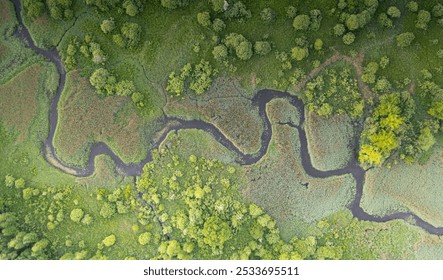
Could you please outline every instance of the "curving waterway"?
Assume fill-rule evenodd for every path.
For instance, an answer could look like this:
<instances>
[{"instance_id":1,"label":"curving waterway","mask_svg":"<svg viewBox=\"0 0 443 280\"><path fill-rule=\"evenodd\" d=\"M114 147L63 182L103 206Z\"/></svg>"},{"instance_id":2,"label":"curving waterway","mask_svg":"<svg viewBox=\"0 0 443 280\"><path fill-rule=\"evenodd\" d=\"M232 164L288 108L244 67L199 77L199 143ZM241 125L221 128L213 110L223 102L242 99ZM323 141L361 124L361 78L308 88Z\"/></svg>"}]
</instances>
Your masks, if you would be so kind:
<instances>
[{"instance_id":1,"label":"curving waterway","mask_svg":"<svg viewBox=\"0 0 443 280\"><path fill-rule=\"evenodd\" d=\"M137 176L141 174L144 165L152 160L153 150L158 148L170 132L186 129L198 129L208 132L220 143L228 149L236 153L238 157L238 163L242 165L250 165L255 163L266 154L272 135L272 127L266 112L266 104L276 98L285 98L300 112L300 124L285 123L298 131L302 166L307 174L315 178L325 178L349 174L354 177L356 184L356 195L349 207L354 216L360 220L379 222L384 222L396 219L411 220L418 226L432 234L443 235L443 227L435 227L411 212L399 212L384 216L377 216L366 213L360 206L365 178L365 170L359 166L357 160L354 156L345 167L339 169L324 171L316 169L312 164L308 148L306 134L303 128L304 116L304 105L300 99L285 92L270 90L262 90L256 93L252 100L253 105L257 106L260 117L264 124L264 130L261 136L261 148L257 153L252 155L242 153L215 125L199 120L184 120L174 117L165 117L162 122L166 128L154 144L144 160L135 164L126 164L104 143L100 142L93 145L90 152L87 166L83 169L66 165L56 155L53 144L53 140L58 120L58 106L61 94L65 86L66 72L56 49L48 50L37 47L33 41L28 30L24 24L21 14L21 4L19 0L11 0L14 5L19 24L16 34L27 46L54 64L59 74L59 83L55 94L51 102L49 113L49 133L44 145L44 153L47 161L63 171L70 170L73 175L80 177L90 176L94 171L94 160L96 156L104 154L110 156L119 170L129 176ZM354 140L356 148L359 140L357 135Z\"/></svg>"}]
</instances>

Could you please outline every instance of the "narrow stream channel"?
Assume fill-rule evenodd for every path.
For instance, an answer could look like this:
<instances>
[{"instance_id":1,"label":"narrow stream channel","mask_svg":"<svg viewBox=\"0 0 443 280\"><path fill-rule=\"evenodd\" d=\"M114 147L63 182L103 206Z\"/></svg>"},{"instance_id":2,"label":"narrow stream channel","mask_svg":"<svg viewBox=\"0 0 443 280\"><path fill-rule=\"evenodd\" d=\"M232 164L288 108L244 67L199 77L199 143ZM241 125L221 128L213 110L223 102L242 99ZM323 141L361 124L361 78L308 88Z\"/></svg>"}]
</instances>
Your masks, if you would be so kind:
<instances>
[{"instance_id":1,"label":"narrow stream channel","mask_svg":"<svg viewBox=\"0 0 443 280\"><path fill-rule=\"evenodd\" d=\"M285 92L270 90L261 90L252 98L253 105L258 107L259 115L265 125L263 134L261 136L261 147L258 153L251 155L242 153L222 132L212 124L199 120L184 120L173 117L165 117L163 126L168 127L154 144L146 157L142 162L135 164L125 164L106 144L101 142L94 144L90 152L87 166L83 169L66 165L56 155L53 144L54 135L58 120L58 106L61 94L65 86L66 72L56 49L48 50L37 47L33 41L28 30L24 24L21 14L21 4L19 0L11 0L14 5L20 28L16 31L16 35L30 48L47 59L55 65L60 78L56 93L51 102L49 114L49 132L44 149L58 165L75 171L78 178L92 175L94 171L94 160L96 156L104 154L110 156L119 170L128 176L137 176L141 174L143 166L148 162L152 161L153 150L159 147L170 131L176 131L186 129L199 129L208 132L221 144L238 155L238 163L242 165L250 165L255 163L266 154L272 135L272 127L266 112L266 104L276 98L286 98L301 113L300 125L288 124L299 132L301 159L303 167L307 174L315 178L325 178L347 174L351 174L354 178L356 183L356 195L349 207L355 217L361 220L377 222L384 222L396 219L411 220L418 226L432 234L443 235L443 227L435 227L413 213L407 212L399 212L380 217L366 213L360 206L365 178L365 172L358 164L357 160L354 156L345 168L326 171L317 170L312 164L308 148L306 134L303 128L304 116L304 105L300 99ZM354 143L356 148L358 143L358 136Z\"/></svg>"}]
</instances>

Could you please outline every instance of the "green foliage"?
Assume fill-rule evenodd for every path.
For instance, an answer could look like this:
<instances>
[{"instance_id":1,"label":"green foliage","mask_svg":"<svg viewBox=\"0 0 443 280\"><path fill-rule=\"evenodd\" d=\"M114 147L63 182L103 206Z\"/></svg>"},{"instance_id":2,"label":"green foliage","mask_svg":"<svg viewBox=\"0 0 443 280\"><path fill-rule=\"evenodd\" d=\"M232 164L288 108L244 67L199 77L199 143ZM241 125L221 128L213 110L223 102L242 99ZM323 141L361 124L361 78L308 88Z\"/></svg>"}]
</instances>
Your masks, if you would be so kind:
<instances>
[{"instance_id":1,"label":"green foliage","mask_svg":"<svg viewBox=\"0 0 443 280\"><path fill-rule=\"evenodd\" d=\"M193 91L196 95L200 95L204 93L212 84L212 79L216 72L209 63L209 61L201 60L199 64L193 66L189 63L183 66L183 67L179 76L174 72L170 73L168 83L166 90L173 95L180 96L184 93L185 89L186 80L190 79L189 85L189 89ZM217 48L217 52L221 50ZM219 53L215 53L215 55L219 55Z\"/></svg>"},{"instance_id":2,"label":"green foliage","mask_svg":"<svg viewBox=\"0 0 443 280\"><path fill-rule=\"evenodd\" d=\"M346 27L350 30L352 31L358 29L359 27L359 23L358 18L356 14L353 14L349 16L346 21Z\"/></svg>"},{"instance_id":3,"label":"green foliage","mask_svg":"<svg viewBox=\"0 0 443 280\"><path fill-rule=\"evenodd\" d=\"M149 232L145 232L141 234L140 234L138 238L138 240L139 244L143 246L148 244L151 240L152 234Z\"/></svg>"},{"instance_id":4,"label":"green foliage","mask_svg":"<svg viewBox=\"0 0 443 280\"><path fill-rule=\"evenodd\" d=\"M415 1L409 1L406 6L409 11L412 12L417 12L418 10L418 3Z\"/></svg>"},{"instance_id":5,"label":"green foliage","mask_svg":"<svg viewBox=\"0 0 443 280\"><path fill-rule=\"evenodd\" d=\"M104 238L102 242L103 242L103 243L106 247L110 247L114 245L116 242L116 237L113 233L112 235L110 235Z\"/></svg>"},{"instance_id":6,"label":"green foliage","mask_svg":"<svg viewBox=\"0 0 443 280\"><path fill-rule=\"evenodd\" d=\"M174 72L171 72L169 76L168 84L166 88L167 91L171 94L176 96L180 96L184 93L185 87L185 80L190 76L192 69L192 65L188 63L182 67L180 75L178 75Z\"/></svg>"},{"instance_id":7,"label":"green foliage","mask_svg":"<svg viewBox=\"0 0 443 280\"><path fill-rule=\"evenodd\" d=\"M15 183L15 179L14 177L10 175L6 175L5 178L5 186L8 187L13 187Z\"/></svg>"},{"instance_id":8,"label":"green foliage","mask_svg":"<svg viewBox=\"0 0 443 280\"><path fill-rule=\"evenodd\" d=\"M41 16L45 10L45 5L43 1L31 0L26 0L24 1L23 2L23 6L26 12L29 17L34 18Z\"/></svg>"},{"instance_id":9,"label":"green foliage","mask_svg":"<svg viewBox=\"0 0 443 280\"><path fill-rule=\"evenodd\" d=\"M300 61L307 57L308 55L308 49L306 48L299 47L295 47L291 49L291 57L296 60L299 61Z\"/></svg>"},{"instance_id":10,"label":"green foliage","mask_svg":"<svg viewBox=\"0 0 443 280\"><path fill-rule=\"evenodd\" d=\"M82 224L88 226L92 224L93 220L92 216L88 214L86 214L81 221Z\"/></svg>"},{"instance_id":11,"label":"green foliage","mask_svg":"<svg viewBox=\"0 0 443 280\"><path fill-rule=\"evenodd\" d=\"M223 61L226 59L228 55L228 51L225 45L219 45L215 46L212 52L214 59L218 61Z\"/></svg>"},{"instance_id":12,"label":"green foliage","mask_svg":"<svg viewBox=\"0 0 443 280\"><path fill-rule=\"evenodd\" d=\"M92 86L96 89L99 94L104 95L109 95L112 93L112 89L115 83L115 77L110 74L109 71L104 68L98 68L98 69L94 71L89 80Z\"/></svg>"},{"instance_id":13,"label":"green foliage","mask_svg":"<svg viewBox=\"0 0 443 280\"><path fill-rule=\"evenodd\" d=\"M416 23L415 21L415 26L416 28L426 30L428 27L428 23L429 23L431 19L431 13L425 10L420 10L418 13Z\"/></svg>"},{"instance_id":14,"label":"green foliage","mask_svg":"<svg viewBox=\"0 0 443 280\"><path fill-rule=\"evenodd\" d=\"M106 34L112 32L115 28L115 23L113 18L109 18L111 19L107 19L103 20L100 26L102 31Z\"/></svg>"},{"instance_id":15,"label":"green foliage","mask_svg":"<svg viewBox=\"0 0 443 280\"><path fill-rule=\"evenodd\" d=\"M346 30L344 25L342 24L336 24L333 29L334 35L338 37L342 36Z\"/></svg>"},{"instance_id":16,"label":"green foliage","mask_svg":"<svg viewBox=\"0 0 443 280\"><path fill-rule=\"evenodd\" d=\"M213 11L217 13L222 12L224 9L224 0L209 0L209 1L211 4Z\"/></svg>"},{"instance_id":17,"label":"green foliage","mask_svg":"<svg viewBox=\"0 0 443 280\"><path fill-rule=\"evenodd\" d=\"M296 15L297 11L297 8L293 6L287 6L285 9L286 15L289 19L293 19Z\"/></svg>"},{"instance_id":18,"label":"green foliage","mask_svg":"<svg viewBox=\"0 0 443 280\"><path fill-rule=\"evenodd\" d=\"M222 20L218 18L214 19L214 20L212 24L212 27L215 32L220 32L225 29L226 25L223 20Z\"/></svg>"},{"instance_id":19,"label":"green foliage","mask_svg":"<svg viewBox=\"0 0 443 280\"><path fill-rule=\"evenodd\" d=\"M438 3L434 5L432 9L432 15L435 17L442 17L443 15L443 5L440 3Z\"/></svg>"},{"instance_id":20,"label":"green foliage","mask_svg":"<svg viewBox=\"0 0 443 280\"><path fill-rule=\"evenodd\" d=\"M94 6L103 12L108 11L114 8L116 8L116 5L121 1L119 0L111 0L107 1L97 0L85 0L85 3L88 5Z\"/></svg>"},{"instance_id":21,"label":"green foliage","mask_svg":"<svg viewBox=\"0 0 443 280\"><path fill-rule=\"evenodd\" d=\"M377 166L383 163L387 158L391 156L392 152L401 147L402 139L406 136L407 128L411 126L409 120L415 109L414 102L408 93L393 93L380 96L380 104L376 107L371 116L366 121L365 127L362 133L362 143L359 154L359 160L362 164L372 166Z\"/></svg>"},{"instance_id":22,"label":"green foliage","mask_svg":"<svg viewBox=\"0 0 443 280\"><path fill-rule=\"evenodd\" d=\"M83 210L79 208L76 208L71 211L70 216L71 220L77 223L79 223L83 217L84 215L84 214Z\"/></svg>"},{"instance_id":23,"label":"green foliage","mask_svg":"<svg viewBox=\"0 0 443 280\"><path fill-rule=\"evenodd\" d=\"M248 19L251 18L252 14L251 12L242 1L238 1L233 4L230 4L228 8L224 13L225 17L230 20L235 19L239 21L239 22L243 22Z\"/></svg>"},{"instance_id":24,"label":"green foliage","mask_svg":"<svg viewBox=\"0 0 443 280\"><path fill-rule=\"evenodd\" d=\"M441 101L433 101L431 104L431 105L428 110L429 115L430 115L440 120L443 120L443 102Z\"/></svg>"},{"instance_id":25,"label":"green foliage","mask_svg":"<svg viewBox=\"0 0 443 280\"><path fill-rule=\"evenodd\" d=\"M224 221L218 216L211 216L204 221L202 232L203 238L203 242L212 248L213 251L222 250L225 242L232 238L232 232L228 222Z\"/></svg>"},{"instance_id":26,"label":"green foliage","mask_svg":"<svg viewBox=\"0 0 443 280\"><path fill-rule=\"evenodd\" d=\"M214 72L211 65L210 65L208 61L202 60L201 60L199 64L195 65L192 76L192 79L190 83L189 88L194 91L196 95L200 95L204 93L212 84L212 77L214 74Z\"/></svg>"},{"instance_id":27,"label":"green foliage","mask_svg":"<svg viewBox=\"0 0 443 280\"><path fill-rule=\"evenodd\" d=\"M121 28L121 33L126 43L125 42L126 47L131 48L129 49L135 48L138 46L141 36L142 31L140 26L136 23L124 23L122 27Z\"/></svg>"},{"instance_id":28,"label":"green foliage","mask_svg":"<svg viewBox=\"0 0 443 280\"><path fill-rule=\"evenodd\" d=\"M224 42L227 48L233 51L235 51L237 57L242 60L246 60L250 59L253 53L252 49L252 45L243 35L236 33L231 33L225 37Z\"/></svg>"},{"instance_id":29,"label":"green foliage","mask_svg":"<svg viewBox=\"0 0 443 280\"><path fill-rule=\"evenodd\" d=\"M250 241L256 244L243 258L270 258L274 255L279 255L279 249L283 242L279 237L275 223L269 215L264 214L262 208L245 202L238 196L237 185L230 167L224 165L217 161L199 158L192 154L188 159L179 158L173 149L169 149L154 154L154 161L146 165L143 174L137 184L138 191L144 193L143 198L149 206L153 204L157 217L171 217L162 221L163 232L169 234L169 242L164 235L158 249L158 259L204 259L208 258L225 259L233 258L238 259ZM264 238L256 240L257 235L254 231ZM269 253L264 254L263 250Z\"/></svg>"},{"instance_id":30,"label":"green foliage","mask_svg":"<svg viewBox=\"0 0 443 280\"><path fill-rule=\"evenodd\" d=\"M14 183L15 187L15 188L20 189L24 188L25 184L25 180L22 178L18 178L20 179L16 179Z\"/></svg>"},{"instance_id":31,"label":"green foliage","mask_svg":"<svg viewBox=\"0 0 443 280\"><path fill-rule=\"evenodd\" d=\"M318 51L322 50L323 48L323 42L322 40L318 38L318 39L315 40L314 45L314 49Z\"/></svg>"},{"instance_id":32,"label":"green foliage","mask_svg":"<svg viewBox=\"0 0 443 280\"><path fill-rule=\"evenodd\" d=\"M161 0L161 5L166 8L171 10L187 6L189 4L189 0Z\"/></svg>"},{"instance_id":33,"label":"green foliage","mask_svg":"<svg viewBox=\"0 0 443 280\"><path fill-rule=\"evenodd\" d=\"M379 16L378 21L380 24L382 26L386 28L392 28L393 26L393 22L388 16L386 13L381 13Z\"/></svg>"},{"instance_id":34,"label":"green foliage","mask_svg":"<svg viewBox=\"0 0 443 280\"><path fill-rule=\"evenodd\" d=\"M415 38L415 35L411 32L406 32L396 36L396 42L398 47L403 48L407 47L411 45Z\"/></svg>"},{"instance_id":35,"label":"green foliage","mask_svg":"<svg viewBox=\"0 0 443 280\"><path fill-rule=\"evenodd\" d=\"M143 2L145 1L141 0L124 0L122 6L125 10L126 14L132 17L136 16L138 13L142 11L144 7Z\"/></svg>"},{"instance_id":36,"label":"green foliage","mask_svg":"<svg viewBox=\"0 0 443 280\"><path fill-rule=\"evenodd\" d=\"M420 133L417 140L417 144L418 148L422 151L427 151L435 144L436 140L432 131L431 128L427 127L423 127L422 129L421 127Z\"/></svg>"},{"instance_id":37,"label":"green foliage","mask_svg":"<svg viewBox=\"0 0 443 280\"><path fill-rule=\"evenodd\" d=\"M103 218L107 219L112 217L115 213L115 207L110 203L105 202L102 206L100 210L100 214Z\"/></svg>"},{"instance_id":38,"label":"green foliage","mask_svg":"<svg viewBox=\"0 0 443 280\"><path fill-rule=\"evenodd\" d=\"M320 28L321 27L322 15L321 11L317 9L316 9L309 11L310 19L310 25L309 27L311 31L318 31Z\"/></svg>"},{"instance_id":39,"label":"green foliage","mask_svg":"<svg viewBox=\"0 0 443 280\"><path fill-rule=\"evenodd\" d=\"M310 23L310 17L307 15L301 14L303 15L298 15L294 18L293 22L293 26L296 31L304 31L308 30Z\"/></svg>"},{"instance_id":40,"label":"green foliage","mask_svg":"<svg viewBox=\"0 0 443 280\"><path fill-rule=\"evenodd\" d=\"M379 67L378 63L374 62L370 62L365 66L364 71L364 73L361 78L366 83L370 84L374 84L376 80L376 74L379 68Z\"/></svg>"},{"instance_id":41,"label":"green foliage","mask_svg":"<svg viewBox=\"0 0 443 280\"><path fill-rule=\"evenodd\" d=\"M252 48L252 43L248 41L242 41L235 49L237 57L242 60L249 60L251 57L253 53Z\"/></svg>"},{"instance_id":42,"label":"green foliage","mask_svg":"<svg viewBox=\"0 0 443 280\"><path fill-rule=\"evenodd\" d=\"M114 95L123 96L134 96L134 101L137 105L141 98L136 96L141 94L137 92L134 85L132 81L125 80L117 81L115 77L109 71L104 68L99 68L94 71L89 80L91 84L96 90L98 94L106 96Z\"/></svg>"},{"instance_id":43,"label":"green foliage","mask_svg":"<svg viewBox=\"0 0 443 280\"><path fill-rule=\"evenodd\" d=\"M390 17L395 18L400 18L401 14L401 12L398 8L394 6L390 6L387 11L387 13Z\"/></svg>"},{"instance_id":44,"label":"green foliage","mask_svg":"<svg viewBox=\"0 0 443 280\"><path fill-rule=\"evenodd\" d=\"M268 41L256 41L254 45L254 50L256 54L261 55L263 56L269 54L272 48L271 45Z\"/></svg>"},{"instance_id":45,"label":"green foliage","mask_svg":"<svg viewBox=\"0 0 443 280\"><path fill-rule=\"evenodd\" d=\"M211 20L209 12L201 12L197 14L197 21L201 26L205 27L209 27L211 24Z\"/></svg>"},{"instance_id":46,"label":"green foliage","mask_svg":"<svg viewBox=\"0 0 443 280\"><path fill-rule=\"evenodd\" d=\"M73 18L74 14L74 12L72 9L73 1L71 0L49 0L51 1L46 1L47 8L51 17L57 20L65 19L69 19ZM41 1L36 1L39 2Z\"/></svg>"},{"instance_id":47,"label":"green foliage","mask_svg":"<svg viewBox=\"0 0 443 280\"><path fill-rule=\"evenodd\" d=\"M224 72L238 70L239 79L247 85L251 73L256 73L261 87L270 87L272 79L277 79L274 87L286 88L300 83L311 68L320 64L331 50L344 51L339 39L325 29L332 27L335 35L347 45L354 44L356 51L363 50L371 60L384 55L392 60L386 69L390 59L367 63L361 78L381 95L407 84L407 78L416 81L422 68L428 83L418 82L420 89L415 98L421 107L412 129L407 99L403 97L389 105L384 105L383 95L372 113L366 123L360 154L369 165L379 165L389 156L410 155L409 150L429 151L436 140L436 128L426 122L443 120L442 96L420 87L427 87L432 79L439 85L439 65L431 59L424 59L423 53L440 56L440 51L427 45L428 40L439 47L431 15L442 25L442 4L420 3L420 13L412 15L394 3L382 3L383 12L378 15L379 23L393 29L379 34L372 24L369 30L367 47L365 39L355 41L355 35L361 36L378 7L377 0L354 1L343 0L319 6L324 15L311 2L297 17L297 3L284 9L297 31L306 32L306 37L298 37L295 44L285 37L283 22L274 11L283 12L284 4L256 5L234 1L212 0L207 3L195 3L185 11L161 11L161 6L171 10L187 6L190 0L163 0L152 3L143 14L145 0L85 0L86 6L71 0L23 0L23 5L26 24L38 45L57 46L67 71L77 69L82 76L87 76L98 94L128 96L141 108L146 95L157 96L158 87L151 85L162 85L170 71L189 61L180 71L170 73L166 89L170 94L180 96L189 90L200 96L210 87L217 72L213 65L222 66ZM213 177L203 172L214 167L197 157L192 162L199 170L190 170L175 159L155 167L158 177L145 179L154 180L158 184L145 183L156 189L143 194L152 202L149 207L124 200L117 194L107 191L94 214L79 215L79 209L66 208L60 196L42 186L36 187L31 183L43 172L37 167L31 177L24 173L23 178L5 177L5 184L15 196L2 192L1 210L21 207L16 200L30 207L11 214L16 222L7 222L1 233L0 258L59 258L60 244L70 244L65 257L81 259L92 257L97 248L81 248L78 241L66 243L57 236L68 212L75 223L64 221L75 228L104 222L109 226L121 215L129 215L136 211L144 232L130 237L137 243L147 245L142 249L151 252L158 243L158 258L211 258L309 258L332 259L350 257L356 250L367 256L377 256L373 251L359 248L351 248L341 234L372 237L371 233L360 234L360 225L353 224L326 226L323 236L313 236L288 242L281 241L270 217L263 213L253 215L234 191L208 191L207 186L228 189L225 185L233 183L233 177L227 182L216 176L230 177L221 171ZM356 80L338 70L335 74L326 72L308 82L303 93L308 108L326 117L336 113L347 113L353 117L362 116L364 104L356 87ZM21 51L9 57L9 53L21 48L11 44L16 41L1 18L0 28L5 38L0 40L1 69L0 75L4 81L10 76L7 68L16 69L30 54ZM404 32L396 37L397 47L406 48L416 39L410 28L416 16L416 28L428 31L416 35L421 47L412 55L416 48L403 49L399 53L411 59L410 69L405 70L397 56L389 51L389 36ZM212 41L206 37L215 35L210 29L202 31L195 27L196 16L199 23L219 33ZM405 6L412 12L418 12L418 3L411 1ZM97 253L95 258L106 258L111 247ZM264 56L273 50L279 58L257 56L251 59L253 53ZM2 164L3 176L10 173L9 164ZM216 17L211 24L210 12L196 13L209 8ZM87 31L89 39L79 41L72 36L84 36ZM414 65L415 57L430 63ZM318 50L308 59L308 47ZM163 108L162 99L154 100L156 107ZM260 19L273 25L258 26ZM320 28L323 15L328 26ZM190 44L194 44L199 51L192 53ZM167 172L180 168L181 175ZM383 243L390 235L379 234ZM184 28L189 38L181 39ZM186 171L199 178L187 178ZM380 40L386 48L381 48L375 40ZM29 132L34 135L39 132L30 127ZM192 217L196 225L188 226ZM43 35L45 29L51 36ZM13 67L6 67L11 60ZM139 90L135 86L146 85ZM178 191L175 181L182 189Z\"/></svg>"},{"instance_id":48,"label":"green foliage","mask_svg":"<svg viewBox=\"0 0 443 280\"><path fill-rule=\"evenodd\" d=\"M340 69L328 69L325 74L317 77L308 82L302 97L309 110L317 112L320 116L328 117L333 114L338 113L347 113L351 118L355 118L361 116L363 112L364 104L360 93L358 87L356 79L351 76L351 70L347 67Z\"/></svg>"},{"instance_id":49,"label":"green foliage","mask_svg":"<svg viewBox=\"0 0 443 280\"><path fill-rule=\"evenodd\" d=\"M344 44L348 45L352 44L355 40L355 35L351 32L349 32L345 34L342 39Z\"/></svg>"},{"instance_id":50,"label":"green foliage","mask_svg":"<svg viewBox=\"0 0 443 280\"><path fill-rule=\"evenodd\" d=\"M124 80L115 84L114 90L117 96L131 96L135 91L135 87L132 81Z\"/></svg>"},{"instance_id":51,"label":"green foliage","mask_svg":"<svg viewBox=\"0 0 443 280\"><path fill-rule=\"evenodd\" d=\"M265 22L266 23L270 23L274 21L276 16L275 17L275 12L270 8L265 8L260 12L260 16L261 20Z\"/></svg>"}]
</instances>

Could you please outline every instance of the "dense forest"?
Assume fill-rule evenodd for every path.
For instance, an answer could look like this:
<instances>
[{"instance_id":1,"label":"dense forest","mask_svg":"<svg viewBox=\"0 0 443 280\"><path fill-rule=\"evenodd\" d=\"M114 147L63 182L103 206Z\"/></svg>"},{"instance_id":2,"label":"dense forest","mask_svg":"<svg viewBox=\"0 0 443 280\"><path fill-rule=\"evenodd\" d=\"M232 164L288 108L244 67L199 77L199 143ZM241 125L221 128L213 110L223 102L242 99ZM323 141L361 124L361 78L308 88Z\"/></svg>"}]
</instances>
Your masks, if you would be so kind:
<instances>
[{"instance_id":1,"label":"dense forest","mask_svg":"<svg viewBox=\"0 0 443 280\"><path fill-rule=\"evenodd\" d=\"M357 172L386 172L406 168L439 172L443 139L443 4L438 1L374 0L301 1L195 0L0 0L0 259L320 259L443 258L443 245L439 238L416 225L415 214L438 231L443 224L443 210L431 191L438 187L430 178L424 205L417 206L410 198L403 199L389 189L385 199L373 203L382 210L369 212L372 195L363 192L377 183L357 176ZM306 160L301 143L305 130L309 149L307 154L324 156L325 151L343 153L345 162L336 166L337 175L315 177L303 168ZM324 207L332 210L312 218L304 213L281 213L273 203L279 203L279 197L292 197L304 212L319 204L317 194L329 196L322 188L346 188L346 194L334 193L343 202L331 201ZM318 127L313 120L349 134L329 138L350 141L336 151L329 142L317 143L310 136ZM362 220L353 216L353 196L363 200L363 209L377 218ZM286 92L274 98L279 104L258 100L257 93L263 90ZM262 169L275 170L276 181L270 181L257 174ZM294 155L295 165L279 161L278 154ZM409 213L399 219L379 218L396 212ZM268 190L258 196L252 187L267 184ZM285 167L298 176L297 182L289 182ZM142 162L146 163L140 172L127 172ZM106 151L91 158L94 148ZM301 100L304 109L295 106L293 100ZM354 177L346 180L346 167ZM25 40L28 30L33 44Z\"/></svg>"}]
</instances>

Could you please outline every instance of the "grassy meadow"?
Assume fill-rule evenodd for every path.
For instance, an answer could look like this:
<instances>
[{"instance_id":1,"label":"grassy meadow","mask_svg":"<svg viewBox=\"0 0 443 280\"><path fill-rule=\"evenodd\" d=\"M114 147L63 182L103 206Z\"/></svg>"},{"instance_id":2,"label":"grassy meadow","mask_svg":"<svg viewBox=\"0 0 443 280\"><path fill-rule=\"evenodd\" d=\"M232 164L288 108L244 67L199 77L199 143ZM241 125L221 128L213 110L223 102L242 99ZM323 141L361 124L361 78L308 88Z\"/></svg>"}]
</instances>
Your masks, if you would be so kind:
<instances>
[{"instance_id":1,"label":"grassy meadow","mask_svg":"<svg viewBox=\"0 0 443 280\"><path fill-rule=\"evenodd\" d=\"M309 225L337 211L345 209L352 200L355 194L355 183L352 175L347 175L325 179L316 179L307 175L302 166L299 152L300 146L298 132L292 127L286 125L272 124L273 133L270 145L266 154L260 161L253 165L243 168L249 182L240 190L245 197L264 208L269 214L275 218L284 238L289 238L295 234L300 235L309 233ZM271 118L271 123L279 120Z\"/></svg>"},{"instance_id":2,"label":"grassy meadow","mask_svg":"<svg viewBox=\"0 0 443 280\"><path fill-rule=\"evenodd\" d=\"M147 125L131 101L123 97L113 97L101 98L95 94L87 81L75 72L70 72L67 77L66 85L59 102L59 118L54 140L55 151L62 161L70 165L79 166L85 166L89 157L90 147L97 142L106 142L116 154L125 162L139 162L145 157L149 148L149 139L147 135L155 129L155 125Z\"/></svg>"},{"instance_id":3,"label":"grassy meadow","mask_svg":"<svg viewBox=\"0 0 443 280\"><path fill-rule=\"evenodd\" d=\"M412 165L401 163L394 165L389 169L385 168L378 168L370 170L366 175L366 182L363 190L362 207L369 213L377 215L383 215L399 211L411 211L426 221L437 227L443 226L443 206L440 200L442 194L441 181L443 161L443 151L440 149L436 149L428 161L423 165L416 164Z\"/></svg>"},{"instance_id":4,"label":"grassy meadow","mask_svg":"<svg viewBox=\"0 0 443 280\"><path fill-rule=\"evenodd\" d=\"M220 78L215 80L212 86L205 95L196 97L188 96L182 99L170 99L165 108L165 113L172 116L177 116L186 119L192 118L196 119L200 119L213 124L244 153L253 154L259 151L261 145L260 138L263 131L263 124L258 114L258 109L252 105L251 99L247 99L245 90L241 88L236 79L224 78Z\"/></svg>"},{"instance_id":5,"label":"grassy meadow","mask_svg":"<svg viewBox=\"0 0 443 280\"><path fill-rule=\"evenodd\" d=\"M170 132L159 148L160 149L178 145L181 148L177 150L177 154L183 158L188 158L192 155L199 157L205 157L212 160L218 160L224 163L232 163L237 159L237 155L215 140L211 134L197 129L189 129L185 130L181 130L177 132Z\"/></svg>"},{"instance_id":6,"label":"grassy meadow","mask_svg":"<svg viewBox=\"0 0 443 280\"><path fill-rule=\"evenodd\" d=\"M319 116L315 113L306 111L306 120L305 125L309 151L313 166L322 171L338 169L344 167L353 156L353 146L354 130L351 123L351 119L345 114L332 116L328 119Z\"/></svg>"}]
</instances>

